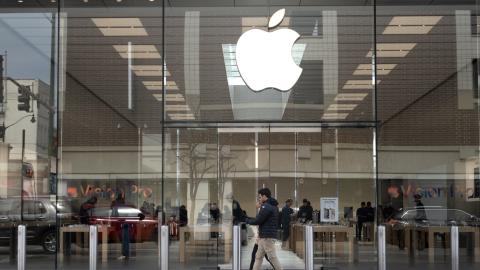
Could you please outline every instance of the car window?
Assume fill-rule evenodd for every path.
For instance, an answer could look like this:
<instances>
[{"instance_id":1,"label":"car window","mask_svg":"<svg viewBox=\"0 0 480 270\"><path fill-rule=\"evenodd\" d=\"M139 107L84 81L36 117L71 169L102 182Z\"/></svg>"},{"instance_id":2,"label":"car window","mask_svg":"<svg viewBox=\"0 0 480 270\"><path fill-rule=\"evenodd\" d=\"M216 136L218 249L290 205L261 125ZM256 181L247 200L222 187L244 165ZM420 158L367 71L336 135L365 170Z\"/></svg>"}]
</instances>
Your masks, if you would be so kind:
<instances>
[{"instance_id":1,"label":"car window","mask_svg":"<svg viewBox=\"0 0 480 270\"><path fill-rule=\"evenodd\" d=\"M111 216L111 209L109 208L99 207L101 208L93 208L92 211L92 216L101 217L106 217Z\"/></svg>"},{"instance_id":2,"label":"car window","mask_svg":"<svg viewBox=\"0 0 480 270\"><path fill-rule=\"evenodd\" d=\"M118 210L118 215L121 217L138 217L138 215L142 212L139 210L134 208L128 207L119 207Z\"/></svg>"},{"instance_id":3,"label":"car window","mask_svg":"<svg viewBox=\"0 0 480 270\"><path fill-rule=\"evenodd\" d=\"M23 213L26 214L32 215L45 214L47 211L44 204L43 203L39 201L25 200L23 203Z\"/></svg>"},{"instance_id":4,"label":"car window","mask_svg":"<svg viewBox=\"0 0 480 270\"><path fill-rule=\"evenodd\" d=\"M63 214L68 213L72 213L72 211L70 203L66 201L60 200L57 203L57 209L58 213L62 213Z\"/></svg>"},{"instance_id":5,"label":"car window","mask_svg":"<svg viewBox=\"0 0 480 270\"><path fill-rule=\"evenodd\" d=\"M0 200L0 215L7 215L11 213L12 207L12 201L8 200Z\"/></svg>"}]
</instances>

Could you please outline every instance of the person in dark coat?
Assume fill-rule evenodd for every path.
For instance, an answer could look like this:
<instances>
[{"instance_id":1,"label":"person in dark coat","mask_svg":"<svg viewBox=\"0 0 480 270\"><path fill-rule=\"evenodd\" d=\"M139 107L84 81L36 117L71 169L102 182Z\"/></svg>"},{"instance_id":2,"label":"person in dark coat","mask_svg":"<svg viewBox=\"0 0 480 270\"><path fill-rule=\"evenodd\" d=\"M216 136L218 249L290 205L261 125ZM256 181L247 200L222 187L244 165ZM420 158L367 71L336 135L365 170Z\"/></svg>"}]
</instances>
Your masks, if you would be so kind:
<instances>
[{"instance_id":1,"label":"person in dark coat","mask_svg":"<svg viewBox=\"0 0 480 270\"><path fill-rule=\"evenodd\" d=\"M357 239L360 240L361 240L362 236L363 223L367 221L367 213L366 204L365 202L361 202L361 204L360 208L358 208L356 212L357 222Z\"/></svg>"},{"instance_id":2,"label":"person in dark coat","mask_svg":"<svg viewBox=\"0 0 480 270\"><path fill-rule=\"evenodd\" d=\"M313 220L313 209L310 203L307 199L303 199L303 205L299 208L299 212L297 214L297 219L301 221L299 222L306 223Z\"/></svg>"},{"instance_id":3,"label":"person in dark coat","mask_svg":"<svg viewBox=\"0 0 480 270\"><path fill-rule=\"evenodd\" d=\"M179 225L180 227L187 226L188 224L188 212L185 205L181 205L179 209Z\"/></svg>"},{"instance_id":4,"label":"person in dark coat","mask_svg":"<svg viewBox=\"0 0 480 270\"><path fill-rule=\"evenodd\" d=\"M287 199L285 203L285 205L282 209L281 214L281 220L282 238L283 244L282 242L282 247L287 247L287 242L289 238L290 230L290 228L291 216L294 212L290 205L294 204L292 199Z\"/></svg>"},{"instance_id":5,"label":"person in dark coat","mask_svg":"<svg viewBox=\"0 0 480 270\"><path fill-rule=\"evenodd\" d=\"M278 209L277 207L278 203L275 199L271 198L271 191L267 188L263 188L258 191L259 198L258 203L260 210L255 219L249 218L246 219L246 223L252 225L258 225L259 233L259 238L257 239L258 249L255 256L255 262L253 266L253 270L260 270L263 261L263 257L267 254L269 262L270 262L275 270L283 270L276 254L275 245L275 238L277 237L278 221Z\"/></svg>"},{"instance_id":6,"label":"person in dark coat","mask_svg":"<svg viewBox=\"0 0 480 270\"><path fill-rule=\"evenodd\" d=\"M85 202L80 206L79 215L81 225L82 224L88 224L88 220L90 215L91 217L91 212L98 200L97 197L93 196Z\"/></svg>"}]
</instances>

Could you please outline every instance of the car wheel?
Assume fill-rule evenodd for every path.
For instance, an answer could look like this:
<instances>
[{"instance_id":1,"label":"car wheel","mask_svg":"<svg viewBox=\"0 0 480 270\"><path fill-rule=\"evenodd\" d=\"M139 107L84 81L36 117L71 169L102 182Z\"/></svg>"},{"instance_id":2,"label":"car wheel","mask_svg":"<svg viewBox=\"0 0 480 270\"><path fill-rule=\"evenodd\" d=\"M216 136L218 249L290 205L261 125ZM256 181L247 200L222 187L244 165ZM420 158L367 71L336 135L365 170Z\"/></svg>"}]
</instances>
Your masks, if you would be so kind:
<instances>
[{"instance_id":1,"label":"car wheel","mask_svg":"<svg viewBox=\"0 0 480 270\"><path fill-rule=\"evenodd\" d=\"M56 251L56 235L54 231L48 231L42 236L42 240L41 243L43 248L45 252L50 253L55 253Z\"/></svg>"}]
</instances>

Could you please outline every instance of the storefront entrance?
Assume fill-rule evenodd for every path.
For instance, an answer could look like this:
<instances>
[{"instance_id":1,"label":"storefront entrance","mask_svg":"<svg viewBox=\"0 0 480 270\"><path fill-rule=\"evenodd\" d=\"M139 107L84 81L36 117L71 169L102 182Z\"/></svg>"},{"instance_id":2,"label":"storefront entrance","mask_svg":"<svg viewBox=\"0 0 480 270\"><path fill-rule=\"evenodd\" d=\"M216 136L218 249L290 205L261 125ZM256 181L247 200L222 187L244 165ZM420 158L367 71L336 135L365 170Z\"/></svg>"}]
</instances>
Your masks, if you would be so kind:
<instances>
[{"instance_id":1,"label":"storefront entrance","mask_svg":"<svg viewBox=\"0 0 480 270\"><path fill-rule=\"evenodd\" d=\"M372 230L364 234L365 243L359 244L355 239L356 235L353 209L357 209L362 201L375 203L375 185L373 161L373 128L334 127L296 124L291 126L266 124L220 125L213 127L173 127L167 129L166 138L164 200L167 220L177 220L181 225L171 232L171 244L173 248L170 257L170 265L176 269L201 269L212 268L231 269L232 249L232 224L235 223L237 207L241 207L249 217L256 217L257 190L269 187L281 210L290 199L293 214L290 223L279 233L276 247L282 266L286 269L304 269L304 224L315 224L315 265L348 266L354 262L374 266L375 252L373 243L374 225L373 216L369 226ZM255 240L256 226L240 225L242 229L242 269L248 269ZM312 211L305 215L297 213L305 200ZM178 213L187 215L188 223Z\"/></svg>"}]
</instances>

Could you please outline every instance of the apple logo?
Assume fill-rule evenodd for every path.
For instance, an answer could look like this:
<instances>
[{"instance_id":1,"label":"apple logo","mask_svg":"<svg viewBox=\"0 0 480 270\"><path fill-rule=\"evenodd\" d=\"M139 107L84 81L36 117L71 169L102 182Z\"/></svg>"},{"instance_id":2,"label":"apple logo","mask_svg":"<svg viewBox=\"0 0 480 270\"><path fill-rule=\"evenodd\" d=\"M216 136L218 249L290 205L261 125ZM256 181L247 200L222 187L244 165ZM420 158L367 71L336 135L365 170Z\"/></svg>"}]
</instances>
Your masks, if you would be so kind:
<instances>
[{"instance_id":1,"label":"apple logo","mask_svg":"<svg viewBox=\"0 0 480 270\"><path fill-rule=\"evenodd\" d=\"M290 29L282 29L271 32L267 32L259 29L252 29L241 35L237 43L236 50L236 62L241 76L248 87L254 91L260 91L269 88L275 88L282 91L288 91L293 87L300 77L302 70L294 61L292 57L292 48L294 43L300 36L297 32ZM285 15L285 9L280 9L271 16L268 25L269 29L276 27L281 23Z\"/></svg>"}]
</instances>

